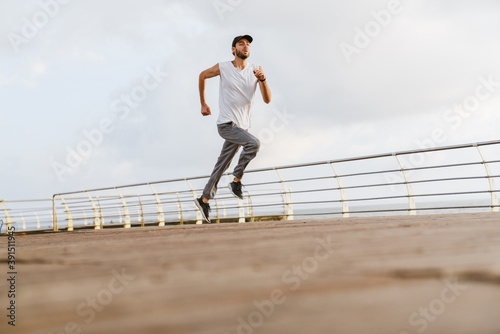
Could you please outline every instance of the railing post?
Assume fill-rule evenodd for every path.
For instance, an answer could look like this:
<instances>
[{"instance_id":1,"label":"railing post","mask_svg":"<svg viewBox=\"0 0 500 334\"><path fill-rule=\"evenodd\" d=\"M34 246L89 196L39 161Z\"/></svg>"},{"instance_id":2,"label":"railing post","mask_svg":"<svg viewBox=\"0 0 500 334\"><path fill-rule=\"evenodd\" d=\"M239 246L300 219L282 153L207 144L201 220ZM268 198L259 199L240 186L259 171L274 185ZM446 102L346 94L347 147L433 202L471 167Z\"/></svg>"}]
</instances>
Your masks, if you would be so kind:
<instances>
[{"instance_id":1,"label":"railing post","mask_svg":"<svg viewBox=\"0 0 500 334\"><path fill-rule=\"evenodd\" d=\"M68 226L67 230L69 231L73 231L73 222L70 210L63 196L59 195L60 198L65 208L65 209L67 216L68 222Z\"/></svg>"},{"instance_id":2,"label":"railing post","mask_svg":"<svg viewBox=\"0 0 500 334\"><path fill-rule=\"evenodd\" d=\"M179 193L176 193L177 197L178 214L179 224L182 225L183 225L183 215L182 204L180 198Z\"/></svg>"},{"instance_id":3,"label":"railing post","mask_svg":"<svg viewBox=\"0 0 500 334\"><path fill-rule=\"evenodd\" d=\"M164 212L163 209L162 204L160 200L159 196L152 184L149 184L148 182L148 184L152 190L155 197L157 210L158 220L158 226L165 226Z\"/></svg>"},{"instance_id":4,"label":"railing post","mask_svg":"<svg viewBox=\"0 0 500 334\"><path fill-rule=\"evenodd\" d=\"M238 205L239 211L238 209L239 217L238 222L241 223L245 223L246 219L245 218L245 210L243 200L242 200L239 198L237 198Z\"/></svg>"},{"instance_id":5,"label":"railing post","mask_svg":"<svg viewBox=\"0 0 500 334\"><path fill-rule=\"evenodd\" d=\"M121 226L123 223L123 221L122 212L119 205L117 204L116 203L116 207L118 211L119 218L118 222Z\"/></svg>"},{"instance_id":6,"label":"railing post","mask_svg":"<svg viewBox=\"0 0 500 334\"><path fill-rule=\"evenodd\" d=\"M197 208L198 207L194 207L196 208L196 224L202 224L203 222L201 214ZM191 182L187 178L185 179L188 184L190 188L192 193L195 200L197 199L197 195L196 192L192 186Z\"/></svg>"},{"instance_id":7,"label":"railing post","mask_svg":"<svg viewBox=\"0 0 500 334\"><path fill-rule=\"evenodd\" d=\"M276 172L279 178L283 188L284 192L283 196L284 212L285 220L292 220L294 219L293 214L293 207L292 203L291 192L289 188L287 186L278 169L275 167L274 169Z\"/></svg>"},{"instance_id":8,"label":"railing post","mask_svg":"<svg viewBox=\"0 0 500 334\"><path fill-rule=\"evenodd\" d=\"M125 221L124 228L131 228L130 214L128 208L127 204L123 196L119 190L119 189L115 187L115 189L117 192L121 200L124 211Z\"/></svg>"},{"instance_id":9,"label":"railing post","mask_svg":"<svg viewBox=\"0 0 500 334\"><path fill-rule=\"evenodd\" d=\"M85 193L87 194L92 206L94 215L94 229L101 229L101 226L100 217L98 213L98 210L93 200L91 195L86 191Z\"/></svg>"},{"instance_id":10,"label":"railing post","mask_svg":"<svg viewBox=\"0 0 500 334\"><path fill-rule=\"evenodd\" d=\"M99 196L96 196L96 198L99 210L100 216L101 228L105 227L104 226L104 220L102 212L102 210L99 199Z\"/></svg>"},{"instance_id":11,"label":"railing post","mask_svg":"<svg viewBox=\"0 0 500 334\"><path fill-rule=\"evenodd\" d=\"M245 210L243 200L236 198L238 205L238 222L241 223L245 223ZM228 173L226 173L229 183L231 182L230 174Z\"/></svg>"},{"instance_id":12,"label":"railing post","mask_svg":"<svg viewBox=\"0 0 500 334\"><path fill-rule=\"evenodd\" d=\"M330 160L329 164L331 167L334 173L334 178L336 179L339 189L340 196L341 200L342 210L342 218L346 218L350 216L349 211L349 206L347 201L347 197L345 193L344 187L339 175L332 162Z\"/></svg>"},{"instance_id":13,"label":"railing post","mask_svg":"<svg viewBox=\"0 0 500 334\"><path fill-rule=\"evenodd\" d=\"M53 209L52 214L53 227L53 231L58 231L58 227L57 214L56 210L55 197L58 195L53 195L52 200L52 205Z\"/></svg>"},{"instance_id":14,"label":"railing post","mask_svg":"<svg viewBox=\"0 0 500 334\"><path fill-rule=\"evenodd\" d=\"M144 227L145 225L145 219L143 207L141 197L139 193L138 196L140 212L138 208L138 222L141 222L141 227Z\"/></svg>"},{"instance_id":15,"label":"railing post","mask_svg":"<svg viewBox=\"0 0 500 334\"><path fill-rule=\"evenodd\" d=\"M222 205L222 216L223 218L227 218L227 211L225 203L223 199L220 199L220 201Z\"/></svg>"},{"instance_id":16,"label":"railing post","mask_svg":"<svg viewBox=\"0 0 500 334\"><path fill-rule=\"evenodd\" d=\"M397 161L404 179L404 183L405 183L408 195L408 205L409 215L416 215L416 208L413 196L413 193L411 185L409 182L406 171L402 162L399 158L397 154L398 153L393 153L393 155Z\"/></svg>"},{"instance_id":17,"label":"railing post","mask_svg":"<svg viewBox=\"0 0 500 334\"><path fill-rule=\"evenodd\" d=\"M473 145L476 147L476 148L480 156L483 165L485 169L486 174L489 184L490 191L491 195L491 211L494 212L499 212L500 210L499 205L499 201L498 196L496 192L496 187L493 177L492 179L492 174L486 159L485 158L477 143Z\"/></svg>"},{"instance_id":18,"label":"railing post","mask_svg":"<svg viewBox=\"0 0 500 334\"><path fill-rule=\"evenodd\" d=\"M215 204L216 218L215 222L217 223L221 223L220 222L219 207L217 199L214 199Z\"/></svg>"},{"instance_id":19,"label":"railing post","mask_svg":"<svg viewBox=\"0 0 500 334\"><path fill-rule=\"evenodd\" d=\"M26 230L26 222L22 213L20 213L23 224L22 222L22 229L25 230Z\"/></svg>"},{"instance_id":20,"label":"railing post","mask_svg":"<svg viewBox=\"0 0 500 334\"><path fill-rule=\"evenodd\" d=\"M250 217L250 221L253 222L255 221L253 206L250 193L247 190L246 193L247 194L245 197L247 204L247 216Z\"/></svg>"}]
</instances>

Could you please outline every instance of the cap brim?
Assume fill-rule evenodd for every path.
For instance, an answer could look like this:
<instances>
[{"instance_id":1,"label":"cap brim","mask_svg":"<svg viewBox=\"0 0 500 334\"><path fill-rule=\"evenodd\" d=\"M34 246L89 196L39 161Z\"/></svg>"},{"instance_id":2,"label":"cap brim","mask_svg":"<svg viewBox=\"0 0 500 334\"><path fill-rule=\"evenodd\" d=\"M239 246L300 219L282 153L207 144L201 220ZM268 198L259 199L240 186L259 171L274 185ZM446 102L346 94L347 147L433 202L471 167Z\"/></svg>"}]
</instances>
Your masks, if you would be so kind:
<instances>
[{"instance_id":1,"label":"cap brim","mask_svg":"<svg viewBox=\"0 0 500 334\"><path fill-rule=\"evenodd\" d=\"M249 35L242 35L244 36L239 36L234 39L233 44L233 48L240 40L245 39L246 39L250 42L248 43L252 43L253 42L253 38Z\"/></svg>"},{"instance_id":2,"label":"cap brim","mask_svg":"<svg viewBox=\"0 0 500 334\"><path fill-rule=\"evenodd\" d=\"M253 42L253 38L249 35L245 35L243 36L238 40L245 39L246 39L251 43Z\"/></svg>"}]
</instances>

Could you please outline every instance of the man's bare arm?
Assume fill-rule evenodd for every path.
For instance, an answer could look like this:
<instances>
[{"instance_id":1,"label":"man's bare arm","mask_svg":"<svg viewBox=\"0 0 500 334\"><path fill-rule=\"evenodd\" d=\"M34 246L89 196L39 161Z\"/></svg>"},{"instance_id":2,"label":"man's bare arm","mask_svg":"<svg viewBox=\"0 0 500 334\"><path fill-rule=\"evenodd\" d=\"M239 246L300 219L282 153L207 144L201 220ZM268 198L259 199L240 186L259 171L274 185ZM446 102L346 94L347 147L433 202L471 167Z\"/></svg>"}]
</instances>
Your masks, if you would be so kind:
<instances>
[{"instance_id":1,"label":"man's bare arm","mask_svg":"<svg viewBox=\"0 0 500 334\"><path fill-rule=\"evenodd\" d=\"M200 73L199 80L199 91L200 95L201 111L202 115L205 116L211 115L211 111L209 106L206 104L205 95L205 81L206 79L214 77L220 75L220 71L219 64L216 64L216 65Z\"/></svg>"},{"instance_id":2,"label":"man's bare arm","mask_svg":"<svg viewBox=\"0 0 500 334\"><path fill-rule=\"evenodd\" d=\"M262 96L265 103L268 104L271 102L271 92L266 80L265 81L266 77L262 67L259 67L259 69L254 71L255 76L259 79L259 84Z\"/></svg>"}]
</instances>

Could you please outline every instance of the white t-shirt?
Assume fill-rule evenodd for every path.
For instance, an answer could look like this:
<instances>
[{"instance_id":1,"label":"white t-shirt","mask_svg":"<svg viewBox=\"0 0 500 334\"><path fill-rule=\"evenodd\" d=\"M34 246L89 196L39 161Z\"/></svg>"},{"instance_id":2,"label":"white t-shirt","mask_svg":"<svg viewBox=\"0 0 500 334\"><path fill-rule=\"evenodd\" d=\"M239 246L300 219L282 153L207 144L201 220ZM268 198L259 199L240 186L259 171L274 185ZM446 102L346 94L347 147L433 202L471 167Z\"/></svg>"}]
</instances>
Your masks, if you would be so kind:
<instances>
[{"instance_id":1,"label":"white t-shirt","mask_svg":"<svg viewBox=\"0 0 500 334\"><path fill-rule=\"evenodd\" d=\"M231 61L227 61L219 63L220 75L219 102L219 116L216 124L233 122L239 127L246 130L250 127L251 110L254 100L256 89L259 81L253 73L254 69L259 69L259 66L248 62L246 69L240 71L234 67Z\"/></svg>"}]
</instances>

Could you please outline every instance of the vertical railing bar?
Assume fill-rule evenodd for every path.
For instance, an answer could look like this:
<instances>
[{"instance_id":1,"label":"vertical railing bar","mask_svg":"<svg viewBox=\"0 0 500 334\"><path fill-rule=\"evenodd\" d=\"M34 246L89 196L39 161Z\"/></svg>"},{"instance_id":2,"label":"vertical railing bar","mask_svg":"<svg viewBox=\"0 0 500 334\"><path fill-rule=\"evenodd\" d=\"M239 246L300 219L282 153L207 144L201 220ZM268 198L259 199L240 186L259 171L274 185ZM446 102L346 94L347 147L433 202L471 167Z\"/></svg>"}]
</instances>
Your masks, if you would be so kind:
<instances>
[{"instance_id":1,"label":"vertical railing bar","mask_svg":"<svg viewBox=\"0 0 500 334\"><path fill-rule=\"evenodd\" d=\"M89 199L93 209L94 217L94 229L100 229L101 227L100 217L99 217L97 208L94 202L92 197L88 191L85 191Z\"/></svg>"},{"instance_id":2,"label":"vertical railing bar","mask_svg":"<svg viewBox=\"0 0 500 334\"><path fill-rule=\"evenodd\" d=\"M244 204L242 200L238 198L236 198L238 205L238 221L239 223L243 223L246 221L245 218L245 211ZM228 179L228 184L231 182L230 173L226 172L225 174Z\"/></svg>"},{"instance_id":3,"label":"vertical railing bar","mask_svg":"<svg viewBox=\"0 0 500 334\"><path fill-rule=\"evenodd\" d=\"M218 200L215 198L214 198L216 213L216 218L215 222L218 223L220 223L220 219L219 208Z\"/></svg>"},{"instance_id":4,"label":"vertical railing bar","mask_svg":"<svg viewBox=\"0 0 500 334\"><path fill-rule=\"evenodd\" d=\"M286 203L286 198L284 193L281 193L281 198L283 205L283 210L282 208L283 216L285 219L285 221L287 216Z\"/></svg>"},{"instance_id":5,"label":"vertical railing bar","mask_svg":"<svg viewBox=\"0 0 500 334\"><path fill-rule=\"evenodd\" d=\"M52 215L53 231L58 231L58 225L57 216L55 200L56 194L54 194L52 198Z\"/></svg>"},{"instance_id":6,"label":"vertical railing bar","mask_svg":"<svg viewBox=\"0 0 500 334\"><path fill-rule=\"evenodd\" d=\"M246 222L245 211L245 207L243 204L243 200L242 200L238 198L236 200L238 203L238 223L242 223Z\"/></svg>"},{"instance_id":7,"label":"vertical railing bar","mask_svg":"<svg viewBox=\"0 0 500 334\"><path fill-rule=\"evenodd\" d=\"M96 198L98 205L100 216L101 229L102 228L104 228L104 219L103 215L102 210L99 199L99 196L96 196Z\"/></svg>"},{"instance_id":8,"label":"vertical railing bar","mask_svg":"<svg viewBox=\"0 0 500 334\"><path fill-rule=\"evenodd\" d=\"M340 195L341 202L342 208L342 216L343 218L347 218L350 216L348 203L347 198L343 184L343 183L335 167L334 168L333 162L329 162L330 167L331 167L334 174L334 177L337 182Z\"/></svg>"},{"instance_id":9,"label":"vertical railing bar","mask_svg":"<svg viewBox=\"0 0 500 334\"><path fill-rule=\"evenodd\" d=\"M220 201L222 205L222 216L224 219L227 218L227 209L225 203L223 199L220 199Z\"/></svg>"},{"instance_id":10,"label":"vertical railing bar","mask_svg":"<svg viewBox=\"0 0 500 334\"><path fill-rule=\"evenodd\" d=\"M142 202L140 194L137 194L138 201L137 212L137 223L141 223L141 227L143 227L145 226L144 221L144 216Z\"/></svg>"},{"instance_id":11,"label":"vertical railing bar","mask_svg":"<svg viewBox=\"0 0 500 334\"><path fill-rule=\"evenodd\" d=\"M73 222L71 213L69 208L63 196L59 195L61 196L59 196L65 208L66 214L67 214L68 226L67 230L69 231L73 231Z\"/></svg>"},{"instance_id":12,"label":"vertical railing bar","mask_svg":"<svg viewBox=\"0 0 500 334\"><path fill-rule=\"evenodd\" d=\"M140 194L137 195L139 203L138 214L138 222L142 223L141 224L141 227L144 227L145 225L145 217L142 203L141 196Z\"/></svg>"},{"instance_id":13,"label":"vertical railing bar","mask_svg":"<svg viewBox=\"0 0 500 334\"><path fill-rule=\"evenodd\" d=\"M393 155L397 161L404 179L404 183L406 186L407 191L408 195L408 207L409 215L416 215L416 211L415 209L416 207L415 202L413 197L413 193L411 185L405 169L403 164L397 153L394 153Z\"/></svg>"},{"instance_id":14,"label":"vertical railing bar","mask_svg":"<svg viewBox=\"0 0 500 334\"><path fill-rule=\"evenodd\" d=\"M12 224L10 217L10 216L6 207L4 204L4 203L3 199L0 203L4 209L6 221L6 226L7 232L8 232Z\"/></svg>"},{"instance_id":15,"label":"vertical railing bar","mask_svg":"<svg viewBox=\"0 0 500 334\"><path fill-rule=\"evenodd\" d=\"M191 183L189 179L187 178L185 178L185 180L188 184L192 193L194 200L197 200L197 196L196 192ZM197 207L195 205L196 211L196 224L203 224L202 216Z\"/></svg>"},{"instance_id":16,"label":"vertical railing bar","mask_svg":"<svg viewBox=\"0 0 500 334\"><path fill-rule=\"evenodd\" d=\"M117 187L113 188L115 189L119 196L121 200L125 216L125 221L124 228L131 228L131 226L130 213L126 202L122 194Z\"/></svg>"},{"instance_id":17,"label":"vertical railing bar","mask_svg":"<svg viewBox=\"0 0 500 334\"><path fill-rule=\"evenodd\" d=\"M183 214L182 203L178 191L176 194L177 198L178 216L179 224L182 225L183 225Z\"/></svg>"},{"instance_id":18,"label":"vertical railing bar","mask_svg":"<svg viewBox=\"0 0 500 334\"><path fill-rule=\"evenodd\" d=\"M250 221L253 222L255 221L253 206L253 204L250 193L249 191L245 190L247 195L245 197L247 201L247 216L250 217Z\"/></svg>"},{"instance_id":19,"label":"vertical railing bar","mask_svg":"<svg viewBox=\"0 0 500 334\"><path fill-rule=\"evenodd\" d=\"M291 191L286 184L280 173L278 168L275 167L274 169L278 176L282 185L284 191L283 198L285 220L293 220L293 208L292 204Z\"/></svg>"},{"instance_id":20,"label":"vertical railing bar","mask_svg":"<svg viewBox=\"0 0 500 334\"><path fill-rule=\"evenodd\" d=\"M162 204L158 194L155 189L151 183L148 183L148 184L152 190L155 197L156 205L157 209L158 221L158 226L165 226L165 223L164 212Z\"/></svg>"},{"instance_id":21,"label":"vertical railing bar","mask_svg":"<svg viewBox=\"0 0 500 334\"><path fill-rule=\"evenodd\" d=\"M496 192L496 186L488 163L487 163L484 155L477 143L473 146L475 146L480 156L482 164L484 166L489 185L491 197L491 211L494 212L499 212L500 210L499 206L499 201L498 196Z\"/></svg>"},{"instance_id":22,"label":"vertical railing bar","mask_svg":"<svg viewBox=\"0 0 500 334\"><path fill-rule=\"evenodd\" d=\"M25 230L26 230L26 222L24 217L22 213L20 213L22 221L22 229Z\"/></svg>"},{"instance_id":23,"label":"vertical railing bar","mask_svg":"<svg viewBox=\"0 0 500 334\"><path fill-rule=\"evenodd\" d=\"M37 230L41 229L40 228L40 222L39 217L36 211L34 213L36 217L37 223Z\"/></svg>"},{"instance_id":24,"label":"vertical railing bar","mask_svg":"<svg viewBox=\"0 0 500 334\"><path fill-rule=\"evenodd\" d=\"M244 223L246 222L245 211L243 200L239 199L241 198L236 198L236 199L238 203L238 222L240 223Z\"/></svg>"},{"instance_id":25,"label":"vertical railing bar","mask_svg":"<svg viewBox=\"0 0 500 334\"><path fill-rule=\"evenodd\" d=\"M116 206L118 211L119 217L119 219L118 224L121 225L123 224L123 221L122 212L119 205L117 203Z\"/></svg>"}]
</instances>

